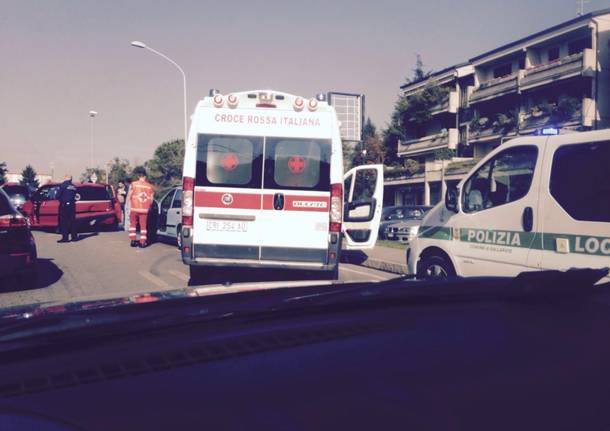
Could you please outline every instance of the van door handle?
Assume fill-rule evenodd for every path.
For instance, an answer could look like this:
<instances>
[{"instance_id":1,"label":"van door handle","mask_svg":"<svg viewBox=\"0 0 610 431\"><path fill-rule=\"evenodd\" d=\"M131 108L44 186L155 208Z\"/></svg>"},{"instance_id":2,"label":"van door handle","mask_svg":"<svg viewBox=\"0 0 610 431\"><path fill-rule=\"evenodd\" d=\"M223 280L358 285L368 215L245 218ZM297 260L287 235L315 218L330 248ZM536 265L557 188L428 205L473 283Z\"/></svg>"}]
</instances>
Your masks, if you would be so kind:
<instances>
[{"instance_id":1,"label":"van door handle","mask_svg":"<svg viewBox=\"0 0 610 431\"><path fill-rule=\"evenodd\" d=\"M530 207L525 207L523 212L522 219L523 228L525 232L531 232L533 227L533 209Z\"/></svg>"}]
</instances>

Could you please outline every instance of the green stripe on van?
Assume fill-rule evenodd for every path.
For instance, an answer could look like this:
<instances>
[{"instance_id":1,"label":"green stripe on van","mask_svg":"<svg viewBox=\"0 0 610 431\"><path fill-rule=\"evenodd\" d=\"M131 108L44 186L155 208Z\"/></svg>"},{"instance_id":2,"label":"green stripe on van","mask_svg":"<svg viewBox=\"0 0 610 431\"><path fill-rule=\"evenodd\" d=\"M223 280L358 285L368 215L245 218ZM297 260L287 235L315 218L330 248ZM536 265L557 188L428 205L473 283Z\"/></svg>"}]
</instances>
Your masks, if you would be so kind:
<instances>
[{"instance_id":1,"label":"green stripe on van","mask_svg":"<svg viewBox=\"0 0 610 431\"><path fill-rule=\"evenodd\" d=\"M442 226L422 226L419 233L419 237L442 240L453 240L452 232L456 230L456 238L463 242L511 247L528 248L539 250L557 251L557 239L565 239L568 243L569 253L605 256L610 257L610 237L568 234L564 233L548 233L469 228L454 228Z\"/></svg>"}]
</instances>

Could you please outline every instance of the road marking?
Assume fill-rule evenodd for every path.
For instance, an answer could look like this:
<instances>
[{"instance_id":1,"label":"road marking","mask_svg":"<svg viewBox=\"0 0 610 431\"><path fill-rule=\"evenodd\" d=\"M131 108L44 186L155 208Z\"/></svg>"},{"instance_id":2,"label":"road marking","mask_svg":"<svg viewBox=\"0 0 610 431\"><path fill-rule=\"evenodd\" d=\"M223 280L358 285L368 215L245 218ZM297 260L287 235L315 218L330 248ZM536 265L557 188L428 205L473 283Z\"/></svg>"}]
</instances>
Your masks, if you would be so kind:
<instances>
[{"instance_id":1,"label":"road marking","mask_svg":"<svg viewBox=\"0 0 610 431\"><path fill-rule=\"evenodd\" d=\"M376 274L363 272L361 271L355 270L344 266L340 266L340 271L342 270L350 272L359 274L365 276L374 278L380 280L385 280L390 278L392 277L383 277Z\"/></svg>"},{"instance_id":2,"label":"road marking","mask_svg":"<svg viewBox=\"0 0 610 431\"><path fill-rule=\"evenodd\" d=\"M167 288L171 286L168 284L160 278L146 271L139 271L140 275L159 287L163 288Z\"/></svg>"},{"instance_id":3,"label":"road marking","mask_svg":"<svg viewBox=\"0 0 610 431\"><path fill-rule=\"evenodd\" d=\"M168 272L172 275L183 281L184 281L188 282L190 278L189 277L189 276L184 273L173 270L169 270Z\"/></svg>"}]
</instances>

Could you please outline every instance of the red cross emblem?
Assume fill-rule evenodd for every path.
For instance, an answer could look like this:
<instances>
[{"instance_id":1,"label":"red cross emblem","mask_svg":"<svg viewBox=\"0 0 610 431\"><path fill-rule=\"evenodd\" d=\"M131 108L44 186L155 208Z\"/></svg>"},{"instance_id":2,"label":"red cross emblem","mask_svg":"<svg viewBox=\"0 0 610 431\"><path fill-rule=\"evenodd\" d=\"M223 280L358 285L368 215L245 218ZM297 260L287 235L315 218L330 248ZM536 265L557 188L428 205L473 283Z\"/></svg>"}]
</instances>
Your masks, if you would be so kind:
<instances>
[{"instance_id":1,"label":"red cross emblem","mask_svg":"<svg viewBox=\"0 0 610 431\"><path fill-rule=\"evenodd\" d=\"M298 174L303 172L305 165L305 161L303 157L299 156L293 156L289 158L288 163L288 167L291 172L295 174Z\"/></svg>"},{"instance_id":2,"label":"red cross emblem","mask_svg":"<svg viewBox=\"0 0 610 431\"><path fill-rule=\"evenodd\" d=\"M236 168L239 163L238 157L237 157L235 153L231 152L226 154L222 157L222 166L225 170L230 171Z\"/></svg>"}]
</instances>

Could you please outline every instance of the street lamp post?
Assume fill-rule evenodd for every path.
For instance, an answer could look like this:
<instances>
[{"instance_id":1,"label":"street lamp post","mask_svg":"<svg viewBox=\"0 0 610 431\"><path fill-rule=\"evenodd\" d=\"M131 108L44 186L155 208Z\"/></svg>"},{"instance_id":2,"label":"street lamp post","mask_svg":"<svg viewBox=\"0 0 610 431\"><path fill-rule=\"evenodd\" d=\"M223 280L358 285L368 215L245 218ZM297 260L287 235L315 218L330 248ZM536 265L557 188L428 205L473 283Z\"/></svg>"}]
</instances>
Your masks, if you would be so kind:
<instances>
[{"instance_id":1,"label":"street lamp post","mask_svg":"<svg viewBox=\"0 0 610 431\"><path fill-rule=\"evenodd\" d=\"M89 110L90 124L90 161L89 166L92 170L93 168L93 119L97 116L98 112L93 110Z\"/></svg>"},{"instance_id":2,"label":"street lamp post","mask_svg":"<svg viewBox=\"0 0 610 431\"><path fill-rule=\"evenodd\" d=\"M182 68L173 60L162 53L148 46L144 43L139 41L132 41L131 46L145 49L163 58L169 62L177 68L180 72L182 76L183 80L183 99L184 121L184 141L186 144L188 131L187 130L187 105L186 82L186 77L184 72Z\"/></svg>"}]
</instances>

